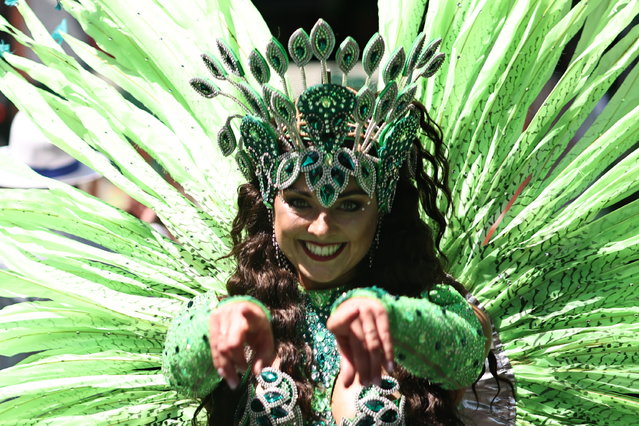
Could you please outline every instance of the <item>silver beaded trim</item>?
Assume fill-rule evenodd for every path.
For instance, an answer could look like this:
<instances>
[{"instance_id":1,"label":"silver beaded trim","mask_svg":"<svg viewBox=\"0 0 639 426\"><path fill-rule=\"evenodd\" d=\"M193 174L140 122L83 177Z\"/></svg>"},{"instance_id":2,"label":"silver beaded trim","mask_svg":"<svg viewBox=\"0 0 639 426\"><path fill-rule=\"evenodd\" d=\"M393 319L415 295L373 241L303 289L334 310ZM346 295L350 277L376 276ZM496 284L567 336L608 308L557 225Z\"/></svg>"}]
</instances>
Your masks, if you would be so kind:
<instances>
[{"instance_id":1,"label":"silver beaded trim","mask_svg":"<svg viewBox=\"0 0 639 426\"><path fill-rule=\"evenodd\" d=\"M301 411L297 405L298 393L295 383L290 375L271 367L266 367L256 378L259 386L249 385L248 394L245 410L240 421L240 425L246 425L257 426L267 424L293 426L303 426L303 421ZM267 380L269 376L276 378L273 380Z\"/></svg>"},{"instance_id":2,"label":"silver beaded trim","mask_svg":"<svg viewBox=\"0 0 639 426\"><path fill-rule=\"evenodd\" d=\"M405 397L401 396L399 400L394 401L388 398L388 396L399 391L399 385L397 380L389 376L382 376L382 382L386 386L380 386L374 385L364 388L360 391L356 405L357 410L356 417L352 420L343 420L340 426L349 426L361 424L372 424L382 426L405 426Z\"/></svg>"}]
</instances>

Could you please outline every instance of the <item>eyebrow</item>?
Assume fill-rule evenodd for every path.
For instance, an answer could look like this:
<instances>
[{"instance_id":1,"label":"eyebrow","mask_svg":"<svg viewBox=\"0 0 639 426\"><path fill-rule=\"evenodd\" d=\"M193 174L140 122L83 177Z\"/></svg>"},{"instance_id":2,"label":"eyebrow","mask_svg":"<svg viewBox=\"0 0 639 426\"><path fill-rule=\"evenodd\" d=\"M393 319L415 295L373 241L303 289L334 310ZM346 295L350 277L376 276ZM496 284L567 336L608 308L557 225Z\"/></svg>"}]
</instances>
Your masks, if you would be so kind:
<instances>
[{"instance_id":1,"label":"eyebrow","mask_svg":"<svg viewBox=\"0 0 639 426\"><path fill-rule=\"evenodd\" d=\"M368 196L366 192L361 189L354 189L349 191L344 192L339 195L338 199L353 196L359 195ZM295 188L288 188L282 191L285 192L293 192L299 195L311 198L312 194L308 191Z\"/></svg>"}]
</instances>

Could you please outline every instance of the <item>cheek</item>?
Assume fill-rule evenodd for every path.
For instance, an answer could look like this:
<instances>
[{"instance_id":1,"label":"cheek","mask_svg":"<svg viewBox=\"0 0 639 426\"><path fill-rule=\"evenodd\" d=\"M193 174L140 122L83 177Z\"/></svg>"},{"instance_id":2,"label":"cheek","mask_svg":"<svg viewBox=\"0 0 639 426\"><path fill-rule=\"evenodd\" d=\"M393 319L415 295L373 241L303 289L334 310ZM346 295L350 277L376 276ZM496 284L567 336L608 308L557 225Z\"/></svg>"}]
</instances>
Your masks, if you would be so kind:
<instances>
[{"instance_id":1,"label":"cheek","mask_svg":"<svg viewBox=\"0 0 639 426\"><path fill-rule=\"evenodd\" d=\"M350 231L351 240L356 246L355 248L357 252L361 252L365 253L368 252L373 242L377 228L377 216L374 212L352 222L348 227Z\"/></svg>"},{"instance_id":2,"label":"cheek","mask_svg":"<svg viewBox=\"0 0 639 426\"><path fill-rule=\"evenodd\" d=\"M303 222L301 218L291 212L289 208L280 200L276 199L274 207L274 229L276 238L280 246L285 247L290 244L291 241L299 231L303 225L300 223Z\"/></svg>"},{"instance_id":3,"label":"cheek","mask_svg":"<svg viewBox=\"0 0 639 426\"><path fill-rule=\"evenodd\" d=\"M276 219L274 228L277 240L281 245L286 243L290 240L296 238L296 234L298 233L299 227L296 222L291 220L285 221L277 221Z\"/></svg>"}]
</instances>

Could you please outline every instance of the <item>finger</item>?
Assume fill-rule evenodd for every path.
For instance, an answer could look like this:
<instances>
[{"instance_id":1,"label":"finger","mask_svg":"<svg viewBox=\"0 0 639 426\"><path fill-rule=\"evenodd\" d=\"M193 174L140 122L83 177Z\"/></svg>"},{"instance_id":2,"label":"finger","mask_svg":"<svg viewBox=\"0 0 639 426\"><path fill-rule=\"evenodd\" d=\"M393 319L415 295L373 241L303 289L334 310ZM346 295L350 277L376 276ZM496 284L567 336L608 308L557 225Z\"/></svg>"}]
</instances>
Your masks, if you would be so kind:
<instances>
[{"instance_id":1,"label":"finger","mask_svg":"<svg viewBox=\"0 0 639 426\"><path fill-rule=\"evenodd\" d=\"M253 367L253 371L255 375L259 374L264 367L271 364L275 358L274 343L274 339L270 322L262 310L256 307L256 311L252 309L246 315L247 321L252 326L247 335L247 343L253 351L255 361Z\"/></svg>"},{"instance_id":2,"label":"finger","mask_svg":"<svg viewBox=\"0 0 639 426\"><path fill-rule=\"evenodd\" d=\"M228 334L226 337L228 345L228 354L236 369L245 370L248 366L244 349L247 342L247 336L249 329L249 324L243 316L235 316L231 322L228 330Z\"/></svg>"},{"instance_id":3,"label":"finger","mask_svg":"<svg viewBox=\"0 0 639 426\"><path fill-rule=\"evenodd\" d=\"M394 357L393 344L388 315L386 309L382 309L381 311L376 313L376 319L377 331L382 345L382 349L384 356L384 367L388 373L392 373L394 366Z\"/></svg>"},{"instance_id":4,"label":"finger","mask_svg":"<svg viewBox=\"0 0 639 426\"><path fill-rule=\"evenodd\" d=\"M327 323L327 327L334 335L343 334L347 335L350 334L349 326L352 321L360 314L357 308L353 309L340 304L340 307L328 318Z\"/></svg>"},{"instance_id":5,"label":"finger","mask_svg":"<svg viewBox=\"0 0 639 426\"><path fill-rule=\"evenodd\" d=\"M340 368L340 374L344 383L344 387L350 387L354 381L356 372L355 370L353 356L351 349L350 350L349 336L348 336L337 339L338 343L338 347L341 355Z\"/></svg>"},{"instance_id":6,"label":"finger","mask_svg":"<svg viewBox=\"0 0 639 426\"><path fill-rule=\"evenodd\" d=\"M340 375L342 376L343 380L344 387L347 388L351 386L354 382L356 373L355 368L351 359L344 357L342 357L340 361Z\"/></svg>"},{"instance_id":7,"label":"finger","mask_svg":"<svg viewBox=\"0 0 639 426\"><path fill-rule=\"evenodd\" d=\"M219 365L219 353L217 349L217 342L219 331L219 319L217 314L213 313L210 317L209 328L209 345L211 350L212 360L215 367L217 369Z\"/></svg>"},{"instance_id":8,"label":"finger","mask_svg":"<svg viewBox=\"0 0 639 426\"><path fill-rule=\"evenodd\" d=\"M227 361L224 355L221 351L225 344L225 338L228 328L229 321L227 315L220 315L218 311L214 315L217 326L214 332L210 337L211 342L210 343L214 350L214 359L218 372L223 377L224 365Z\"/></svg>"},{"instance_id":9,"label":"finger","mask_svg":"<svg viewBox=\"0 0 639 426\"><path fill-rule=\"evenodd\" d=\"M353 364L362 384L366 386L370 385L370 360L365 345L365 338L360 320L351 321L351 334L349 340L349 345L353 355Z\"/></svg>"},{"instance_id":10,"label":"finger","mask_svg":"<svg viewBox=\"0 0 639 426\"><path fill-rule=\"evenodd\" d=\"M228 330L228 322L226 316L217 314L216 312L214 321L217 325L212 331L210 338L214 362L218 374L229 383L229 386L233 387L231 371L232 369L231 363L225 351L227 346L226 337L226 330Z\"/></svg>"},{"instance_id":11,"label":"finger","mask_svg":"<svg viewBox=\"0 0 639 426\"><path fill-rule=\"evenodd\" d=\"M369 367L370 369L367 375L369 377L370 381L376 384L381 384L381 372L383 356L381 339L378 334L376 318L372 309L360 309L360 319L362 326L365 342L365 346L369 359Z\"/></svg>"},{"instance_id":12,"label":"finger","mask_svg":"<svg viewBox=\"0 0 639 426\"><path fill-rule=\"evenodd\" d=\"M274 339L270 327L267 331L260 333L260 337L258 339L254 338L250 340L250 345L253 350L254 358L253 373L256 375L260 374L262 369L266 366L271 365L275 357L274 348Z\"/></svg>"},{"instance_id":13,"label":"finger","mask_svg":"<svg viewBox=\"0 0 639 426\"><path fill-rule=\"evenodd\" d=\"M230 317L225 313L220 316L220 332L218 335L217 349L219 354L218 372L227 382L230 388L235 389L239 383L239 379L236 368L244 362L243 354L238 355L238 349L243 352L243 334L238 327L238 320L236 314Z\"/></svg>"}]
</instances>

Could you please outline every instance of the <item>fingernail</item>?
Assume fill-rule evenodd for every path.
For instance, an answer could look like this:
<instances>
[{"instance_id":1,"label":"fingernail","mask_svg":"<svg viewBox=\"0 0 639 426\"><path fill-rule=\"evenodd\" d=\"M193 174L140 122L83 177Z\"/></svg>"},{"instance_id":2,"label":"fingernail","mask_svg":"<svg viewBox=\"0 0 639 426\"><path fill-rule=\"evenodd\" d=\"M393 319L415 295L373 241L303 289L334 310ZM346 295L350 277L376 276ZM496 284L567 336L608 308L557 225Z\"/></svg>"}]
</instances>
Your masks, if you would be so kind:
<instances>
[{"instance_id":1,"label":"fingernail","mask_svg":"<svg viewBox=\"0 0 639 426\"><path fill-rule=\"evenodd\" d=\"M222 368L218 368L217 370L218 376L219 374L222 378L224 374L224 372Z\"/></svg>"},{"instance_id":2,"label":"fingernail","mask_svg":"<svg viewBox=\"0 0 639 426\"><path fill-rule=\"evenodd\" d=\"M394 363L391 361L386 361L385 365L385 369L386 369L388 373L392 373L394 369Z\"/></svg>"}]
</instances>

